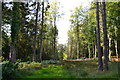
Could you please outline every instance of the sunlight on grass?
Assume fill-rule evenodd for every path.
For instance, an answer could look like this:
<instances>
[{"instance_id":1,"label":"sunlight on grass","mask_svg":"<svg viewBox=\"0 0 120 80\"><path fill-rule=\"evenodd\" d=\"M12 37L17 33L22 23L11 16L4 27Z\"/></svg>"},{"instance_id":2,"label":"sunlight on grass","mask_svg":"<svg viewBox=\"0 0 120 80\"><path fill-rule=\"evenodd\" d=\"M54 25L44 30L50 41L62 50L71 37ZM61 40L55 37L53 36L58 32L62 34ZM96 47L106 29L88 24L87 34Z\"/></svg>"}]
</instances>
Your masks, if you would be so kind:
<instances>
[{"instance_id":1,"label":"sunlight on grass","mask_svg":"<svg viewBox=\"0 0 120 80\"><path fill-rule=\"evenodd\" d=\"M62 65L49 65L49 66L39 69L41 70L34 71L31 75L25 76L23 77L28 78L57 78L55 77L60 78L68 78L72 75L67 75L67 73L65 72L67 72L63 67Z\"/></svg>"},{"instance_id":2,"label":"sunlight on grass","mask_svg":"<svg viewBox=\"0 0 120 80\"><path fill-rule=\"evenodd\" d=\"M24 70L22 71L26 71L24 73L22 72L21 78L117 78L118 76L118 68L117 64L118 66L117 62L109 62L109 71L107 72L98 72L97 68L98 66L97 61L92 61L92 60L90 61L63 61L63 63L58 65L59 64L48 64L42 65L42 67L38 69L34 69L32 68Z\"/></svg>"}]
</instances>

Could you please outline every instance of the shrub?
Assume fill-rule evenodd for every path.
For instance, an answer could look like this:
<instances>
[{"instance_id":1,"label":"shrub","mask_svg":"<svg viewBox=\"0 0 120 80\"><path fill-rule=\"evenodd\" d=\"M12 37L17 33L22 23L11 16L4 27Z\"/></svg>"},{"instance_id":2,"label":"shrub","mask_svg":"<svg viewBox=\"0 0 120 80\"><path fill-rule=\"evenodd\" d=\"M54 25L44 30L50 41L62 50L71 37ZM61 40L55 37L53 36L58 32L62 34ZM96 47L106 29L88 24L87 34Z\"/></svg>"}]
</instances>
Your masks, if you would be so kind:
<instances>
[{"instance_id":1,"label":"shrub","mask_svg":"<svg viewBox=\"0 0 120 80\"><path fill-rule=\"evenodd\" d=\"M79 59L85 59L87 57L82 57Z\"/></svg>"},{"instance_id":2,"label":"shrub","mask_svg":"<svg viewBox=\"0 0 120 80\"><path fill-rule=\"evenodd\" d=\"M40 68L41 67L41 63L37 62L22 62L20 63L19 64L19 68L18 66L19 69L26 68L31 68L29 67L34 68Z\"/></svg>"},{"instance_id":3,"label":"shrub","mask_svg":"<svg viewBox=\"0 0 120 80\"><path fill-rule=\"evenodd\" d=\"M60 61L54 60L46 60L42 61L42 64L60 64Z\"/></svg>"},{"instance_id":4,"label":"shrub","mask_svg":"<svg viewBox=\"0 0 120 80\"><path fill-rule=\"evenodd\" d=\"M14 77L16 72L18 69L17 70L18 66L19 63L18 62L14 63L12 63L8 61L4 61L3 63L2 61L2 76L3 80L8 80L6 79L13 78Z\"/></svg>"}]
</instances>

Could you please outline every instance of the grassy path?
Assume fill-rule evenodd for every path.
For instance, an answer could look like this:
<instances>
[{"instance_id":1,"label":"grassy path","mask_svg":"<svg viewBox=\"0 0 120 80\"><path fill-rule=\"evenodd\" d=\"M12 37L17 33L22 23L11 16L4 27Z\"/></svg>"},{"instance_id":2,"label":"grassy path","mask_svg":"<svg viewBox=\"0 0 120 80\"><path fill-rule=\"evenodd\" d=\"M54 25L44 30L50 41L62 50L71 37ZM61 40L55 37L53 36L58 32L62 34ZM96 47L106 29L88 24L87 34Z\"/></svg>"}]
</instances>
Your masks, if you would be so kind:
<instances>
[{"instance_id":1,"label":"grassy path","mask_svg":"<svg viewBox=\"0 0 120 80\"><path fill-rule=\"evenodd\" d=\"M26 73L22 75L22 78L75 78L75 76L69 73L69 71L65 69L62 65L58 65L48 64L50 65L45 65L40 69L32 72L32 71L26 74Z\"/></svg>"},{"instance_id":2,"label":"grassy path","mask_svg":"<svg viewBox=\"0 0 120 80\"><path fill-rule=\"evenodd\" d=\"M42 65L42 67L38 69L33 69L32 67L29 71L28 69L28 72L23 71L20 77L23 78L114 78L118 77L118 66L116 62L110 62L109 64L109 68L110 68L108 72L98 72L97 69L97 62L95 61L90 60L92 61L65 61L61 64L50 64Z\"/></svg>"}]
</instances>

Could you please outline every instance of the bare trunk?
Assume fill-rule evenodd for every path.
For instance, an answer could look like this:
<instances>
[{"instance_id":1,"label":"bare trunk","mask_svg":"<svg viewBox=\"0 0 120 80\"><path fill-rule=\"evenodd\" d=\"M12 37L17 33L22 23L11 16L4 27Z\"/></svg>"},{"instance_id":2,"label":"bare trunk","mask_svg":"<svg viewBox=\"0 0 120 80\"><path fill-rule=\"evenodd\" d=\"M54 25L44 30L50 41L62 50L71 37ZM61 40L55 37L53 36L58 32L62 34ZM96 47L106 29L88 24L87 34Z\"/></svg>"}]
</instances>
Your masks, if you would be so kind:
<instances>
[{"instance_id":1,"label":"bare trunk","mask_svg":"<svg viewBox=\"0 0 120 80\"><path fill-rule=\"evenodd\" d=\"M2 55L2 33L1 29L2 23L2 2L0 0L0 58ZM1 59L0 61L1 63Z\"/></svg>"},{"instance_id":2,"label":"bare trunk","mask_svg":"<svg viewBox=\"0 0 120 80\"><path fill-rule=\"evenodd\" d=\"M16 52L15 45L11 44L10 48L10 52L9 57L11 63L12 61L12 63L16 62Z\"/></svg>"},{"instance_id":3,"label":"bare trunk","mask_svg":"<svg viewBox=\"0 0 120 80\"><path fill-rule=\"evenodd\" d=\"M54 37L54 44L53 48L54 58L56 61L56 43L55 34Z\"/></svg>"},{"instance_id":4,"label":"bare trunk","mask_svg":"<svg viewBox=\"0 0 120 80\"><path fill-rule=\"evenodd\" d=\"M111 43L111 38L109 38L109 59L111 62L111 49L110 51Z\"/></svg>"},{"instance_id":5,"label":"bare trunk","mask_svg":"<svg viewBox=\"0 0 120 80\"><path fill-rule=\"evenodd\" d=\"M34 31L35 32L34 35L34 44L33 57L33 61L36 61L36 38L37 34L38 22L37 24L38 20L38 12L39 2L37 2L36 15L36 21L35 25L36 23Z\"/></svg>"},{"instance_id":6,"label":"bare trunk","mask_svg":"<svg viewBox=\"0 0 120 80\"><path fill-rule=\"evenodd\" d=\"M56 60L57 59L56 48L56 25L54 24L55 29L54 32L54 36L53 40L54 38L53 42L54 40L53 47L54 59Z\"/></svg>"},{"instance_id":7,"label":"bare trunk","mask_svg":"<svg viewBox=\"0 0 120 80\"><path fill-rule=\"evenodd\" d=\"M100 44L100 34L99 21L99 2L96 2L96 22L97 20L96 27L96 31L97 43L98 57L98 69L99 71L103 71L103 65L102 58L102 54Z\"/></svg>"},{"instance_id":8,"label":"bare trunk","mask_svg":"<svg viewBox=\"0 0 120 80\"><path fill-rule=\"evenodd\" d=\"M118 50L117 45L117 40L114 40L115 44L115 48L116 54L117 60L118 58L118 52L117 48Z\"/></svg>"},{"instance_id":9,"label":"bare trunk","mask_svg":"<svg viewBox=\"0 0 120 80\"><path fill-rule=\"evenodd\" d=\"M106 7L105 2L102 2L102 19L103 33L103 39L104 45L103 43L103 48L104 62L104 69L108 71L108 44L107 37L107 33L106 20ZM103 1L104 1L105 0L103 0Z\"/></svg>"},{"instance_id":10,"label":"bare trunk","mask_svg":"<svg viewBox=\"0 0 120 80\"><path fill-rule=\"evenodd\" d=\"M72 45L70 43L70 54L69 52L70 55L70 59L72 59Z\"/></svg>"},{"instance_id":11,"label":"bare trunk","mask_svg":"<svg viewBox=\"0 0 120 80\"><path fill-rule=\"evenodd\" d=\"M92 58L94 58L95 50L95 46L93 44L93 54Z\"/></svg>"},{"instance_id":12,"label":"bare trunk","mask_svg":"<svg viewBox=\"0 0 120 80\"><path fill-rule=\"evenodd\" d=\"M57 56L56 49L56 39L57 33L56 20L56 13L54 13L55 17L54 15L54 34L53 32L54 36L54 39L53 37L54 41L54 50L53 48L54 52L54 59L57 60Z\"/></svg>"},{"instance_id":13,"label":"bare trunk","mask_svg":"<svg viewBox=\"0 0 120 80\"><path fill-rule=\"evenodd\" d=\"M116 56L118 59L118 46L117 35L117 28L115 26L115 33L116 39L114 39L115 44Z\"/></svg>"},{"instance_id":14,"label":"bare trunk","mask_svg":"<svg viewBox=\"0 0 120 80\"><path fill-rule=\"evenodd\" d=\"M42 5L42 21L41 26L40 39L40 63L42 60L42 38L43 34L42 36L43 32L44 20L44 0L43 0Z\"/></svg>"},{"instance_id":15,"label":"bare trunk","mask_svg":"<svg viewBox=\"0 0 120 80\"><path fill-rule=\"evenodd\" d=\"M73 40L72 38L71 45L71 59L73 59Z\"/></svg>"},{"instance_id":16,"label":"bare trunk","mask_svg":"<svg viewBox=\"0 0 120 80\"><path fill-rule=\"evenodd\" d=\"M97 52L96 48L97 50L96 46L96 44L94 48L95 48L94 58L98 57L97 56Z\"/></svg>"},{"instance_id":17,"label":"bare trunk","mask_svg":"<svg viewBox=\"0 0 120 80\"><path fill-rule=\"evenodd\" d=\"M91 55L90 46L88 44L88 46L89 58L89 60L91 56L89 55Z\"/></svg>"},{"instance_id":18,"label":"bare trunk","mask_svg":"<svg viewBox=\"0 0 120 80\"><path fill-rule=\"evenodd\" d=\"M80 54L79 48L80 48L80 43L79 42L81 42L79 41L79 28L77 23L77 27L76 27L77 28L77 59L79 59L79 54ZM77 22L78 23L78 22Z\"/></svg>"},{"instance_id":19,"label":"bare trunk","mask_svg":"<svg viewBox=\"0 0 120 80\"><path fill-rule=\"evenodd\" d=\"M70 59L71 53L71 51L69 50L71 50L69 38L68 41L68 59Z\"/></svg>"}]
</instances>

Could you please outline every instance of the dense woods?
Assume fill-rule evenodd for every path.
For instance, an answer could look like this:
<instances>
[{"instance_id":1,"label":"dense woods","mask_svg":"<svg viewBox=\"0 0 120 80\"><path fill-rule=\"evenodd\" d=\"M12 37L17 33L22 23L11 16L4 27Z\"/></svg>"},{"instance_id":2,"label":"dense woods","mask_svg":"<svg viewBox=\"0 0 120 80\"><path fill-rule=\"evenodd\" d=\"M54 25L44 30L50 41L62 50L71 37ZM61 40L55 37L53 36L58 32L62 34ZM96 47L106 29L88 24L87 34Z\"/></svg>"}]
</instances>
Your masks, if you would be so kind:
<instances>
[{"instance_id":1,"label":"dense woods","mask_svg":"<svg viewBox=\"0 0 120 80\"><path fill-rule=\"evenodd\" d=\"M73 10L71 11L70 22L71 23L70 28L68 31L68 40L66 44L59 44L58 41L58 33L57 22L61 18L63 13L59 12L60 6L61 6L59 2L55 1L51 3L48 1L43 0L38 2L37 1L25 2L11 2L9 1L0 3L1 8L0 9L0 19L2 23L3 24L0 23L1 32L2 36L2 38L0 34L0 52L2 52L1 59L4 62L6 61L6 63L3 63L3 78L7 77L4 74L6 74L4 68L7 64L11 63L13 67L16 66L21 65L26 65L24 64L31 66L37 66L42 67L40 66L43 62L43 64L61 64L71 70L73 69L79 71L77 72L81 72L81 70L77 69L76 65L88 64L83 62L74 63L70 62L65 62L63 61L76 60L78 61L82 59L83 60L87 59L95 61L98 63L96 67L99 71L110 71L112 67L109 64L110 61L113 61L113 55L117 60L120 56L120 18L119 14L120 10L120 2L91 2L90 7L88 8L84 7L81 5L77 7ZM88 62L89 66L95 62L92 63ZM8 69L11 69L12 67L8 66ZM63 32L65 26L60 26L63 27ZM89 75L88 74L84 72L85 75ZM66 23L62 23L60 24L64 24ZM22 68L21 66L20 69Z\"/></svg>"},{"instance_id":2,"label":"dense woods","mask_svg":"<svg viewBox=\"0 0 120 80\"><path fill-rule=\"evenodd\" d=\"M3 14L2 18L3 16L3 24L1 24L5 27L2 28L2 35L6 35L4 36L3 37L3 52L2 52L5 59L8 60L11 58L13 60L12 62L16 61L16 59L21 59L19 60L26 61L28 60L33 61L41 61L45 59L55 59L57 56L57 39L58 31L56 25L56 21L59 17L60 15L58 11L59 7L59 3L58 2L54 2L51 4L47 3L49 2L31 2L31 4L27 3L18 2L14 2L14 4L7 3L3 3L2 6L4 16ZM11 32L7 33L5 29L7 29L10 28ZM11 5L15 6L14 7L7 7L6 4ZM48 5L44 6L45 3ZM8 11L9 13L11 15L8 15ZM13 19L8 19L11 18ZM11 55L8 54L10 53ZM12 8L12 10L10 9ZM5 24L6 26L4 26Z\"/></svg>"}]
</instances>

